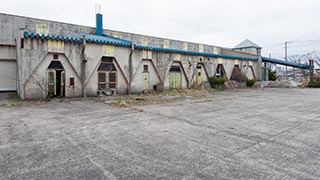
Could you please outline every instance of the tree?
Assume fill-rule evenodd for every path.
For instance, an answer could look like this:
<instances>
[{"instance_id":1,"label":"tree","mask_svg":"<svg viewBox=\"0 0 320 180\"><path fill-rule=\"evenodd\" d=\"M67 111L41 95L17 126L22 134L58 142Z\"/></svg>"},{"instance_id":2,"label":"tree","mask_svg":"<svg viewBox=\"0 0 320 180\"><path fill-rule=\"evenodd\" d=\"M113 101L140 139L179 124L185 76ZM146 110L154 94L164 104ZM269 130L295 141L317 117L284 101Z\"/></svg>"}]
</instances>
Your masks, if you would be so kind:
<instances>
[{"instance_id":1,"label":"tree","mask_svg":"<svg viewBox=\"0 0 320 180\"><path fill-rule=\"evenodd\" d=\"M48 86L48 82L46 76L42 75L40 75L36 73L37 74L33 74L30 79L29 82L37 86L38 90L39 88L42 93L43 93L43 97L47 98L49 90Z\"/></svg>"}]
</instances>

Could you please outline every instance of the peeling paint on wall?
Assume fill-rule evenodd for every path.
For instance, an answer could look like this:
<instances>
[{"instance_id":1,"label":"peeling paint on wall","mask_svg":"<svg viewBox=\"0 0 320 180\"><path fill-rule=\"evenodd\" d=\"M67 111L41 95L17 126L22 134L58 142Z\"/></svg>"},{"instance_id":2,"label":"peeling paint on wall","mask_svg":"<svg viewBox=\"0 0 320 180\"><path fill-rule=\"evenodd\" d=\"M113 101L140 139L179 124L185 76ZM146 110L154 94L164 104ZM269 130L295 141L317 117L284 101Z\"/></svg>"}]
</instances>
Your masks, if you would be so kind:
<instances>
[{"instance_id":1,"label":"peeling paint on wall","mask_svg":"<svg viewBox=\"0 0 320 180\"><path fill-rule=\"evenodd\" d=\"M48 35L49 33L48 23L46 23L41 21L37 21L36 24L36 33Z\"/></svg>"},{"instance_id":2,"label":"peeling paint on wall","mask_svg":"<svg viewBox=\"0 0 320 180\"><path fill-rule=\"evenodd\" d=\"M64 42L62 41L58 41L49 39L48 42L48 51L51 52L63 52L64 48Z\"/></svg>"},{"instance_id":3,"label":"peeling paint on wall","mask_svg":"<svg viewBox=\"0 0 320 180\"><path fill-rule=\"evenodd\" d=\"M213 47L213 53L215 54L219 54L219 51L217 47Z\"/></svg>"},{"instance_id":4,"label":"peeling paint on wall","mask_svg":"<svg viewBox=\"0 0 320 180\"><path fill-rule=\"evenodd\" d=\"M122 38L123 34L119 32L115 32L114 31L113 36L117 38Z\"/></svg>"},{"instance_id":5,"label":"peeling paint on wall","mask_svg":"<svg viewBox=\"0 0 320 180\"><path fill-rule=\"evenodd\" d=\"M84 27L80 27L79 30L80 32L85 33L90 33L90 28Z\"/></svg>"},{"instance_id":6,"label":"peeling paint on wall","mask_svg":"<svg viewBox=\"0 0 320 180\"><path fill-rule=\"evenodd\" d=\"M183 45L183 49L184 51L188 51L188 43L184 42Z\"/></svg>"},{"instance_id":7,"label":"peeling paint on wall","mask_svg":"<svg viewBox=\"0 0 320 180\"><path fill-rule=\"evenodd\" d=\"M169 48L170 46L170 41L168 40L164 40L163 43L163 48Z\"/></svg>"},{"instance_id":8,"label":"peeling paint on wall","mask_svg":"<svg viewBox=\"0 0 320 180\"><path fill-rule=\"evenodd\" d=\"M141 45L146 46L148 46L148 37L144 36L142 36L141 39Z\"/></svg>"},{"instance_id":9,"label":"peeling paint on wall","mask_svg":"<svg viewBox=\"0 0 320 180\"><path fill-rule=\"evenodd\" d=\"M113 57L115 53L115 47L113 46L107 45L103 45L103 53L105 56L109 56Z\"/></svg>"},{"instance_id":10,"label":"peeling paint on wall","mask_svg":"<svg viewBox=\"0 0 320 180\"><path fill-rule=\"evenodd\" d=\"M174 54L174 61L181 61L181 54Z\"/></svg>"},{"instance_id":11,"label":"peeling paint on wall","mask_svg":"<svg viewBox=\"0 0 320 180\"><path fill-rule=\"evenodd\" d=\"M204 46L200 44L199 45L199 52L204 52Z\"/></svg>"},{"instance_id":12,"label":"peeling paint on wall","mask_svg":"<svg viewBox=\"0 0 320 180\"><path fill-rule=\"evenodd\" d=\"M150 51L144 50L142 53L142 54L143 57L141 58L146 59L152 59L152 51Z\"/></svg>"}]
</instances>

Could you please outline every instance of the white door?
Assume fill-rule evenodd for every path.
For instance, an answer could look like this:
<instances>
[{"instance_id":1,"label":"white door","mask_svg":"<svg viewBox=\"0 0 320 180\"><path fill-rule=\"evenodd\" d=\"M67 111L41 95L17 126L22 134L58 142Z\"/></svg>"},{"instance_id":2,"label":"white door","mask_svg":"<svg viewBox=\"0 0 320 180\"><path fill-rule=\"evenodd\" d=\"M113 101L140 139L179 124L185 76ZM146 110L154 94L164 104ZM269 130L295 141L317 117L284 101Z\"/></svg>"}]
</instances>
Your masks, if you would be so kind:
<instances>
[{"instance_id":1,"label":"white door","mask_svg":"<svg viewBox=\"0 0 320 180\"><path fill-rule=\"evenodd\" d=\"M17 87L16 88L17 80L17 68L16 61L12 60L0 60L0 91L16 91Z\"/></svg>"}]
</instances>

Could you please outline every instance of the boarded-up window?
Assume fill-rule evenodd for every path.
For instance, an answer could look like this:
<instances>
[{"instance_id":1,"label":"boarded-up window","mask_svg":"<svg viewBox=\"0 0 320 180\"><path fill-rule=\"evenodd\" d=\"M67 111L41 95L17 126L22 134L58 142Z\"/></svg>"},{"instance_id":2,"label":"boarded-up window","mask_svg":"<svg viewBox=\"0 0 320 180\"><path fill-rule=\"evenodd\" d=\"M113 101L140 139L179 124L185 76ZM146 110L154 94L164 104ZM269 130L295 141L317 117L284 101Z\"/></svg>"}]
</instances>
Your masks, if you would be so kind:
<instances>
[{"instance_id":1,"label":"boarded-up window","mask_svg":"<svg viewBox=\"0 0 320 180\"><path fill-rule=\"evenodd\" d=\"M70 77L70 86L73 86L74 88L75 84L74 77Z\"/></svg>"},{"instance_id":2,"label":"boarded-up window","mask_svg":"<svg viewBox=\"0 0 320 180\"><path fill-rule=\"evenodd\" d=\"M105 89L106 87L106 74L103 72L99 72L98 75L98 88L101 89Z\"/></svg>"},{"instance_id":3,"label":"boarded-up window","mask_svg":"<svg viewBox=\"0 0 320 180\"><path fill-rule=\"evenodd\" d=\"M101 89L112 88L116 88L117 86L117 70L114 64L114 58L112 57L104 57L101 59L101 63L98 69L98 88Z\"/></svg>"},{"instance_id":4,"label":"boarded-up window","mask_svg":"<svg viewBox=\"0 0 320 180\"><path fill-rule=\"evenodd\" d=\"M144 65L143 68L143 72L148 72L148 65Z\"/></svg>"},{"instance_id":5,"label":"boarded-up window","mask_svg":"<svg viewBox=\"0 0 320 180\"><path fill-rule=\"evenodd\" d=\"M116 88L116 73L109 73L109 80L108 84L109 88Z\"/></svg>"}]
</instances>

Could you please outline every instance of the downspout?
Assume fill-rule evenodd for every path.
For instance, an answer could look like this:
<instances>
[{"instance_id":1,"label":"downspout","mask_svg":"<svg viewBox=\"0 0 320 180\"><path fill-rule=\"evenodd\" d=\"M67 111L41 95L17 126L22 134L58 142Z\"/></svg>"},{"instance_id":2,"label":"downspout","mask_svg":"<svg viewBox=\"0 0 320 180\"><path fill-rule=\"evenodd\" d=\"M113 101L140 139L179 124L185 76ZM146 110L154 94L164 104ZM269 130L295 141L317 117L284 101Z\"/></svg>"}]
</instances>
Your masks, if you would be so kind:
<instances>
[{"instance_id":1,"label":"downspout","mask_svg":"<svg viewBox=\"0 0 320 180\"><path fill-rule=\"evenodd\" d=\"M81 53L82 60L81 73L82 89L82 97L87 97L87 94L85 90L86 88L86 83L85 85L86 77L86 64L87 62L85 53L86 43L86 38L84 34L83 36L83 44L82 42L83 47Z\"/></svg>"},{"instance_id":2,"label":"downspout","mask_svg":"<svg viewBox=\"0 0 320 180\"><path fill-rule=\"evenodd\" d=\"M132 44L130 49L129 62L129 76L128 91L129 96L132 92L131 90L131 86L133 75L133 69L132 60L132 56L134 49L134 44Z\"/></svg>"},{"instance_id":3,"label":"downspout","mask_svg":"<svg viewBox=\"0 0 320 180\"><path fill-rule=\"evenodd\" d=\"M16 51L16 68L17 66L16 72L16 76L17 80L16 78L17 94L18 94L20 98L22 98L21 95L20 86L20 82L19 67L19 59L18 61L19 55L19 51L18 53L19 49L19 45L17 39L15 39Z\"/></svg>"}]
</instances>

